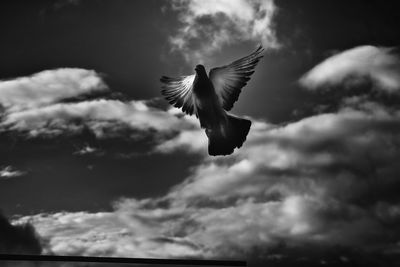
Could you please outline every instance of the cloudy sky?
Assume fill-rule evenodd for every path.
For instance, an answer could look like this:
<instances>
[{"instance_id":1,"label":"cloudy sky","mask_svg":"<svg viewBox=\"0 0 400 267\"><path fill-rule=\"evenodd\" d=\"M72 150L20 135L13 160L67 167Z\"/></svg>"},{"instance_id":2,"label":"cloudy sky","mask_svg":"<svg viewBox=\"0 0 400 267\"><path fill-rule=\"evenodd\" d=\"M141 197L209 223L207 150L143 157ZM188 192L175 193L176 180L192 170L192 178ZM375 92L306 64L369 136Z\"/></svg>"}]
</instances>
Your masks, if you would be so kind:
<instances>
[{"instance_id":1,"label":"cloudy sky","mask_svg":"<svg viewBox=\"0 0 400 267\"><path fill-rule=\"evenodd\" d=\"M64 255L169 258L244 259L254 266L268 263L272 266L349 266L369 263L386 266L400 262L400 166L400 62L398 21L399 17L394 1L376 1L196 0L164 0L112 1L56 0L52 1L2 1L0 9L0 59L0 233L8 233L0 243L0 252ZM208 69L226 64L253 51L260 43L265 49L264 57L232 110L233 114L251 119L253 123L246 142L230 156L210 157L207 153L207 138L198 121L169 106L161 97L159 79L162 75L176 76L193 74L195 64L202 63Z\"/></svg>"}]
</instances>

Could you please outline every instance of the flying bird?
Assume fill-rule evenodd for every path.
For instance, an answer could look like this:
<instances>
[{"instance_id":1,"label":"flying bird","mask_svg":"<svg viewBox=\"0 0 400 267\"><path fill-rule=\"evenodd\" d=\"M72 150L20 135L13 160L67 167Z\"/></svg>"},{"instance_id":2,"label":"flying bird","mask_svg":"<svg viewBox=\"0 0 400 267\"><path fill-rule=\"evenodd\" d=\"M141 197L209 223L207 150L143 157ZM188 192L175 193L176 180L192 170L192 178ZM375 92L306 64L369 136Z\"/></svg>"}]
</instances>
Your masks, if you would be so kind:
<instances>
[{"instance_id":1,"label":"flying bird","mask_svg":"<svg viewBox=\"0 0 400 267\"><path fill-rule=\"evenodd\" d=\"M235 148L240 148L246 139L251 126L251 121L246 119L237 117L226 112L232 109L234 103L237 101L242 88L246 85L254 71L257 64L262 57L263 48L260 45L254 52L225 66L212 68L207 76L205 67L201 64L195 66L195 74L187 76L182 76L174 78L162 76L160 80L163 84L161 92L169 103L190 115L195 114L199 120L201 128L204 128L209 141L208 144L208 153L213 156L220 155L227 155L232 154Z\"/></svg>"}]
</instances>

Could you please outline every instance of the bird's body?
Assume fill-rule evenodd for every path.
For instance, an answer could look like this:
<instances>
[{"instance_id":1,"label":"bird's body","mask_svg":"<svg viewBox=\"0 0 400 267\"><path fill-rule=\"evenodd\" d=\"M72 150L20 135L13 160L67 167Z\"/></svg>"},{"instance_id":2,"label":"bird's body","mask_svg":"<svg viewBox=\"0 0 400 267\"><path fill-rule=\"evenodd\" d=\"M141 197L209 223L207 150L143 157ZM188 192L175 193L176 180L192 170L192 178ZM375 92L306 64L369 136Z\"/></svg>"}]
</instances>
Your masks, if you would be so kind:
<instances>
[{"instance_id":1,"label":"bird's body","mask_svg":"<svg viewBox=\"0 0 400 267\"><path fill-rule=\"evenodd\" d=\"M162 92L170 103L176 107L181 107L183 111L191 115L194 113L199 119L201 128L204 128L209 141L208 151L210 155L227 155L232 153L235 148L240 148L245 140L251 125L251 121L233 116L225 112L232 108L233 104L238 98L241 89L250 78L256 65L261 57L262 48L260 46L255 52L226 66L211 69L208 76L203 65L197 65L195 69L196 74L177 78L171 78L163 76L161 80L164 84Z\"/></svg>"},{"instance_id":2,"label":"bird's body","mask_svg":"<svg viewBox=\"0 0 400 267\"><path fill-rule=\"evenodd\" d=\"M196 98L196 107L197 115L199 119L201 127L207 129L215 128L222 124L226 122L226 112L222 107L219 99L215 91L215 89L212 83L208 77L204 68L201 64L196 67L196 74L195 79L193 83L193 93Z\"/></svg>"}]
</instances>

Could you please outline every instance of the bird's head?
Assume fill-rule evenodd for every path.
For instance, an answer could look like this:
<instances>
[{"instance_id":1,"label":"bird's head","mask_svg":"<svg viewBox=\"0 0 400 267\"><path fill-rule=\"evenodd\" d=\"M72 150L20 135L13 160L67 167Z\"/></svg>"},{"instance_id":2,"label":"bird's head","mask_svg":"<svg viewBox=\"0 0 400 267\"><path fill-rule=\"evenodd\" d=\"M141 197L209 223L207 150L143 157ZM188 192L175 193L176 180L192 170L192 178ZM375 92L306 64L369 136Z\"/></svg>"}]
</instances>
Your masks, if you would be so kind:
<instances>
[{"instance_id":1,"label":"bird's head","mask_svg":"<svg viewBox=\"0 0 400 267\"><path fill-rule=\"evenodd\" d=\"M204 73L206 73L205 67L203 65L199 64L197 66L196 64L195 70L197 74Z\"/></svg>"}]
</instances>

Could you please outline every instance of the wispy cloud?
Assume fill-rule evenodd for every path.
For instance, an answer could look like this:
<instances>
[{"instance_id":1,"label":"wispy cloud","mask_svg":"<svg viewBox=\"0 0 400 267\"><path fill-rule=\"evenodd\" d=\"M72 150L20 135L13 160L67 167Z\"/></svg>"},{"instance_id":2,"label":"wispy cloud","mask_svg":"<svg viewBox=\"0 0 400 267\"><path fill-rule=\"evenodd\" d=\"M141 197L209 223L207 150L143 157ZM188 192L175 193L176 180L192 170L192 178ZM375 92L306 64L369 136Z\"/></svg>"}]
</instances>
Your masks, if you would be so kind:
<instances>
[{"instance_id":1,"label":"wispy cloud","mask_svg":"<svg viewBox=\"0 0 400 267\"><path fill-rule=\"evenodd\" d=\"M254 1L246 0L194 0L188 1L176 0L171 2L171 6L178 14L181 25L175 34L169 39L173 50L176 50L183 54L187 61L191 63L197 63L206 61L214 52L221 50L224 46L238 42L251 41L255 43L262 43L265 48L278 48L279 44L275 36L273 20L277 10L276 6L272 0L258 0Z\"/></svg>"},{"instance_id":2,"label":"wispy cloud","mask_svg":"<svg viewBox=\"0 0 400 267\"><path fill-rule=\"evenodd\" d=\"M103 154L103 152L99 149L95 147L93 147L87 144L86 144L82 147L77 149L73 154L76 155L80 155L97 154L95 155Z\"/></svg>"},{"instance_id":3,"label":"wispy cloud","mask_svg":"<svg viewBox=\"0 0 400 267\"><path fill-rule=\"evenodd\" d=\"M26 174L26 172L14 169L12 166L7 166L1 169L0 170L0 180L5 180L17 177L22 176Z\"/></svg>"}]
</instances>

